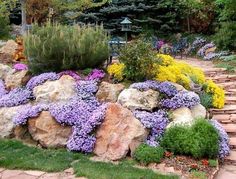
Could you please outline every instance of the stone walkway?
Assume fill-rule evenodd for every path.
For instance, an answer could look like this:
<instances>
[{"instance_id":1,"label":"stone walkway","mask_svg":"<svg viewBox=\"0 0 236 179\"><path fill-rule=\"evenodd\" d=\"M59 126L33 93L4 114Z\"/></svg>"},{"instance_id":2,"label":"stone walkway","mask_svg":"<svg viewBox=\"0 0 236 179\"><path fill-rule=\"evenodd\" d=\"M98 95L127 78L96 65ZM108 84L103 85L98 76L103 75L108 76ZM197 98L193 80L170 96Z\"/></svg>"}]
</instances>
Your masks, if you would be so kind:
<instances>
[{"instance_id":1,"label":"stone walkway","mask_svg":"<svg viewBox=\"0 0 236 179\"><path fill-rule=\"evenodd\" d=\"M189 59L184 59L183 61L194 66L201 68L204 72L207 78L212 80L216 83L224 88L225 92L225 107L222 109L210 109L210 116L221 123L228 134L230 138L230 143L231 151L229 156L225 159L224 166L222 166L216 178L219 179L236 179L236 73L230 74L228 74L226 70L223 68L218 68L214 67L214 64L210 61L204 61L192 58L187 58Z\"/></svg>"},{"instance_id":2,"label":"stone walkway","mask_svg":"<svg viewBox=\"0 0 236 179\"><path fill-rule=\"evenodd\" d=\"M75 177L75 175L73 173L73 169L71 168L66 170L62 172L54 173L48 173L40 171L33 171L13 170L9 170L1 168L0 169L0 179L87 179L83 177Z\"/></svg>"}]
</instances>

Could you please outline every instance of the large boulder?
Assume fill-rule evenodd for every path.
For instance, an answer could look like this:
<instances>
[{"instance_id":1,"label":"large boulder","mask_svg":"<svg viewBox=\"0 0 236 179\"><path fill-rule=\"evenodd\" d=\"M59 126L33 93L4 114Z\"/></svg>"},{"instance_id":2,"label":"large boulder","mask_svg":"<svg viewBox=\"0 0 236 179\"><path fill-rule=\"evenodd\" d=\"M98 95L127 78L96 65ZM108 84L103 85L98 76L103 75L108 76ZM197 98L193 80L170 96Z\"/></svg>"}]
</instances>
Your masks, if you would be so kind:
<instances>
[{"instance_id":1,"label":"large boulder","mask_svg":"<svg viewBox=\"0 0 236 179\"><path fill-rule=\"evenodd\" d=\"M5 80L6 77L14 72L14 70L10 67L8 65L0 64L0 79Z\"/></svg>"},{"instance_id":2,"label":"large boulder","mask_svg":"<svg viewBox=\"0 0 236 179\"><path fill-rule=\"evenodd\" d=\"M138 91L140 90L129 88L131 89L126 89L121 92L118 98L118 102L125 107L131 109L129 110L134 110L139 109L151 111L158 106L159 102L159 92L155 91L150 89L146 91Z\"/></svg>"},{"instance_id":3,"label":"large boulder","mask_svg":"<svg viewBox=\"0 0 236 179\"><path fill-rule=\"evenodd\" d=\"M193 118L206 118L207 114L207 111L205 107L200 104L197 105L191 108L191 111Z\"/></svg>"},{"instance_id":4,"label":"large boulder","mask_svg":"<svg viewBox=\"0 0 236 179\"><path fill-rule=\"evenodd\" d=\"M22 106L18 106L14 107L6 107L0 108L0 138L6 138L11 137L14 131L14 125L12 119L14 116L15 115L16 115L18 111Z\"/></svg>"},{"instance_id":5,"label":"large boulder","mask_svg":"<svg viewBox=\"0 0 236 179\"><path fill-rule=\"evenodd\" d=\"M21 71L17 71L14 73L8 75L5 79L5 84L6 88L11 90L15 88L20 87L26 84L26 83L30 78L29 74L28 76L28 72L27 70L23 70Z\"/></svg>"},{"instance_id":6,"label":"large boulder","mask_svg":"<svg viewBox=\"0 0 236 179\"><path fill-rule=\"evenodd\" d=\"M94 152L97 155L102 158L110 160L117 160L121 159L125 157L130 150L132 154L137 147L146 139L148 134L148 130L142 125L140 121L133 116L132 112L127 109L116 103L109 103L106 113L105 118L103 122L99 128L96 134L96 142Z\"/></svg>"},{"instance_id":7,"label":"large boulder","mask_svg":"<svg viewBox=\"0 0 236 179\"><path fill-rule=\"evenodd\" d=\"M125 87L124 85L120 84L113 84L106 82L102 82L96 95L97 99L101 102L116 102L118 97L118 96Z\"/></svg>"},{"instance_id":8,"label":"large boulder","mask_svg":"<svg viewBox=\"0 0 236 179\"><path fill-rule=\"evenodd\" d=\"M69 100L71 98L76 95L76 88L75 90L76 81L71 76L65 75L58 80L54 81L48 81L43 84L38 86L33 89L33 93L36 98L36 102L51 103L60 101L60 102Z\"/></svg>"},{"instance_id":9,"label":"large boulder","mask_svg":"<svg viewBox=\"0 0 236 179\"><path fill-rule=\"evenodd\" d=\"M29 119L28 122L28 128L29 132L34 140L39 142L43 147L51 148L55 148L64 147L66 144L68 139L72 132L72 128L68 126L63 126L61 125L57 122L55 120L48 111L43 111L38 117Z\"/></svg>"},{"instance_id":10,"label":"large boulder","mask_svg":"<svg viewBox=\"0 0 236 179\"><path fill-rule=\"evenodd\" d=\"M182 107L177 109L172 112L172 117L173 121L168 124L167 128L171 127L175 125L192 125L194 121L194 118L193 117L190 109L186 107Z\"/></svg>"},{"instance_id":11,"label":"large boulder","mask_svg":"<svg viewBox=\"0 0 236 179\"><path fill-rule=\"evenodd\" d=\"M17 51L18 45L14 40L8 40L6 44L2 47L0 49L0 59L1 63L6 63L4 64L11 63L13 62L13 57L16 51Z\"/></svg>"}]
</instances>

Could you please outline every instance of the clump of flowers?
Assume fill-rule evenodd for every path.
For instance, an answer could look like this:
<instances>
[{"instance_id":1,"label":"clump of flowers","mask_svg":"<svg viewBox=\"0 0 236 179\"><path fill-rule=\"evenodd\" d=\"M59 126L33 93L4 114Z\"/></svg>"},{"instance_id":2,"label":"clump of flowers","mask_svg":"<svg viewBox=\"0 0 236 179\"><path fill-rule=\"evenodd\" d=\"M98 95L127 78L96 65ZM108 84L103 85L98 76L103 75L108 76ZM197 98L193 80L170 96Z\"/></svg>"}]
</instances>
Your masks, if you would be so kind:
<instances>
[{"instance_id":1,"label":"clump of flowers","mask_svg":"<svg viewBox=\"0 0 236 179\"><path fill-rule=\"evenodd\" d=\"M25 104L30 101L33 97L32 95L32 91L24 88L16 88L14 89L7 94L3 95L0 99L0 107L11 107L20 105Z\"/></svg>"},{"instance_id":2,"label":"clump of flowers","mask_svg":"<svg viewBox=\"0 0 236 179\"><path fill-rule=\"evenodd\" d=\"M191 46L191 50L194 50L198 48L203 46L207 41L204 39L200 37L197 37L193 42Z\"/></svg>"},{"instance_id":3,"label":"clump of flowers","mask_svg":"<svg viewBox=\"0 0 236 179\"><path fill-rule=\"evenodd\" d=\"M48 106L44 104L39 104L34 106L34 105L29 104L24 106L23 106L13 118L13 120L14 124L18 126L19 125L25 125L27 122L29 118L37 117L40 113L41 112L47 110L48 110Z\"/></svg>"},{"instance_id":4,"label":"clump of flowers","mask_svg":"<svg viewBox=\"0 0 236 179\"><path fill-rule=\"evenodd\" d=\"M98 89L97 82L93 80L91 81L84 81L82 80L78 82L76 86L77 94L80 98L84 99L88 98L93 97L95 93L96 93Z\"/></svg>"},{"instance_id":5,"label":"clump of flowers","mask_svg":"<svg viewBox=\"0 0 236 179\"><path fill-rule=\"evenodd\" d=\"M210 120L210 122L215 128L218 132L219 136L219 154L218 154L221 159L224 158L229 155L230 151L229 142L229 138L227 134L220 123L215 120Z\"/></svg>"},{"instance_id":6,"label":"clump of flowers","mask_svg":"<svg viewBox=\"0 0 236 179\"><path fill-rule=\"evenodd\" d=\"M134 112L134 116L141 121L141 122L146 128L151 129L151 130L146 142L148 145L153 146L155 147L159 145L158 139L160 139L164 133L166 127L168 123L169 122L167 113L165 111L161 110L152 113L145 111L141 111L137 110L135 111Z\"/></svg>"},{"instance_id":7,"label":"clump of flowers","mask_svg":"<svg viewBox=\"0 0 236 179\"><path fill-rule=\"evenodd\" d=\"M210 52L204 56L204 60L211 60L222 57L223 56L225 56L229 54L228 52L223 51L221 52L217 52L219 53L214 52Z\"/></svg>"},{"instance_id":8,"label":"clump of flowers","mask_svg":"<svg viewBox=\"0 0 236 179\"><path fill-rule=\"evenodd\" d=\"M84 120L80 121L81 122L76 124L78 125L73 126L73 132L67 144L67 148L72 151L79 151L89 153L87 152L92 152L95 144L96 140L95 136L92 133L93 131L96 126L100 125L104 118L105 117L106 105L101 105L95 110L94 110L88 118Z\"/></svg>"},{"instance_id":9,"label":"clump of flowers","mask_svg":"<svg viewBox=\"0 0 236 179\"><path fill-rule=\"evenodd\" d=\"M29 80L27 84L26 83L26 88L30 90L34 90L32 89L35 88L37 86L42 84L48 80L55 81L53 80L57 80L59 79L59 75L57 75L57 74L53 72L48 72L50 73L43 73L37 76L35 76Z\"/></svg>"},{"instance_id":10,"label":"clump of flowers","mask_svg":"<svg viewBox=\"0 0 236 179\"><path fill-rule=\"evenodd\" d=\"M104 79L105 74L103 70L95 69L91 71L86 78L86 80L93 80L100 81L103 77Z\"/></svg>"},{"instance_id":11,"label":"clump of flowers","mask_svg":"<svg viewBox=\"0 0 236 179\"><path fill-rule=\"evenodd\" d=\"M150 89L152 89L160 92L168 96L168 97L175 96L178 92L176 88L172 83L168 82L167 81L163 82L160 83L160 82L148 80L148 81L136 83L133 83L130 87L130 88L134 88L140 90L140 91L144 91Z\"/></svg>"},{"instance_id":12,"label":"clump of flowers","mask_svg":"<svg viewBox=\"0 0 236 179\"><path fill-rule=\"evenodd\" d=\"M26 64L20 63L18 63L14 65L13 68L18 71L27 70L28 70L28 66Z\"/></svg>"},{"instance_id":13,"label":"clump of flowers","mask_svg":"<svg viewBox=\"0 0 236 179\"><path fill-rule=\"evenodd\" d=\"M9 92L5 89L5 85L3 81L3 80L0 79L0 98L4 95L8 93Z\"/></svg>"},{"instance_id":14,"label":"clump of flowers","mask_svg":"<svg viewBox=\"0 0 236 179\"><path fill-rule=\"evenodd\" d=\"M209 43L200 48L198 52L197 53L199 56L204 57L206 55L206 51L211 48L214 48L215 46L215 44L211 42L212 43Z\"/></svg>"},{"instance_id":15,"label":"clump of flowers","mask_svg":"<svg viewBox=\"0 0 236 179\"><path fill-rule=\"evenodd\" d=\"M191 76L195 76L196 82L199 84L201 84L205 82L205 77L203 71L198 68L193 67L185 63L176 61L171 57L167 55L163 56L160 57L163 58L164 65L160 64L156 64L155 67L155 71L156 77L155 75L155 80L160 81L169 81L183 85L185 88L189 89L190 87L191 80Z\"/></svg>"},{"instance_id":16,"label":"clump of flowers","mask_svg":"<svg viewBox=\"0 0 236 179\"><path fill-rule=\"evenodd\" d=\"M196 93L187 91L182 91L180 92L170 99L165 99L161 101L161 105L166 108L171 109L175 109L183 107L188 107L190 108L198 104L200 104L200 99L198 95Z\"/></svg>"},{"instance_id":17,"label":"clump of flowers","mask_svg":"<svg viewBox=\"0 0 236 179\"><path fill-rule=\"evenodd\" d=\"M225 99L225 95L224 90L213 82L214 81L208 80L206 83L206 92L212 95L213 103L212 102L213 107L219 108L223 108L224 106Z\"/></svg>"},{"instance_id":18,"label":"clump of flowers","mask_svg":"<svg viewBox=\"0 0 236 179\"><path fill-rule=\"evenodd\" d=\"M109 74L109 75L113 76L116 80L121 81L122 81L124 77L124 73L125 65L122 63L115 63L113 64L109 66L108 66L107 70Z\"/></svg>"},{"instance_id":19,"label":"clump of flowers","mask_svg":"<svg viewBox=\"0 0 236 179\"><path fill-rule=\"evenodd\" d=\"M81 80L81 78L77 72L71 70L67 70L62 72L61 72L58 74L59 76L60 77L64 75L68 75L75 79L77 81Z\"/></svg>"},{"instance_id":20,"label":"clump of flowers","mask_svg":"<svg viewBox=\"0 0 236 179\"><path fill-rule=\"evenodd\" d=\"M169 55L163 54L157 54L157 58L160 59L161 62L160 62L162 66L166 66L170 65L174 63L174 59Z\"/></svg>"}]
</instances>

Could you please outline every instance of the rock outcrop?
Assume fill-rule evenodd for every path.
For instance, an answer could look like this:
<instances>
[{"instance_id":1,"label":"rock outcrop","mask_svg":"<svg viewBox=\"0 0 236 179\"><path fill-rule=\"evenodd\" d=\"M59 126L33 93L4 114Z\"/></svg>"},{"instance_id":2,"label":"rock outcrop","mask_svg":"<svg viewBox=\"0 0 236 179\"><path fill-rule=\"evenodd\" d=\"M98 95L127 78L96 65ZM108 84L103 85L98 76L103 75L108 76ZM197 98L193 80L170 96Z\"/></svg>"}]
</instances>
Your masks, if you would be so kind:
<instances>
[{"instance_id":1,"label":"rock outcrop","mask_svg":"<svg viewBox=\"0 0 236 179\"><path fill-rule=\"evenodd\" d=\"M28 128L29 132L34 140L39 142L43 147L50 148L54 148L65 147L65 146L70 135L71 135L72 131L71 127L67 126L63 126L61 125L57 122L55 120L48 111L43 111L38 117L34 118L28 120Z\"/></svg>"},{"instance_id":2,"label":"rock outcrop","mask_svg":"<svg viewBox=\"0 0 236 179\"><path fill-rule=\"evenodd\" d=\"M146 91L138 91L140 90L129 88L131 89L126 89L121 92L118 98L118 103L119 103L123 106L131 110L135 110L138 109L151 111L158 106L159 102L159 92L155 91L150 89Z\"/></svg>"},{"instance_id":3,"label":"rock outcrop","mask_svg":"<svg viewBox=\"0 0 236 179\"><path fill-rule=\"evenodd\" d=\"M95 146L94 153L100 157L110 160L118 160L125 157L130 150L132 155L137 146L139 146L147 138L148 132L138 119L133 116L132 112L118 104L113 103L109 103L104 121L99 128L96 134L96 138L97 138Z\"/></svg>"}]
</instances>

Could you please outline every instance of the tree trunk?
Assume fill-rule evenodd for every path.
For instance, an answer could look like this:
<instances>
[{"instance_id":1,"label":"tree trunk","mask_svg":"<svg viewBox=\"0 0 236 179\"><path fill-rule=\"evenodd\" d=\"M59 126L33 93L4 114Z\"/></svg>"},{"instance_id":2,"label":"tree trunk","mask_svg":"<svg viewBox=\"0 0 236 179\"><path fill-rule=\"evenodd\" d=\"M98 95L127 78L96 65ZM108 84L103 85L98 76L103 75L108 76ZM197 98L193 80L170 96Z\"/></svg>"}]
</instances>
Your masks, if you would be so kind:
<instances>
[{"instance_id":1,"label":"tree trunk","mask_svg":"<svg viewBox=\"0 0 236 179\"><path fill-rule=\"evenodd\" d=\"M26 8L25 10L26 6L26 0L20 0L21 5L21 9L22 23L22 27L21 31L23 32L21 32L23 36L26 32Z\"/></svg>"}]
</instances>

